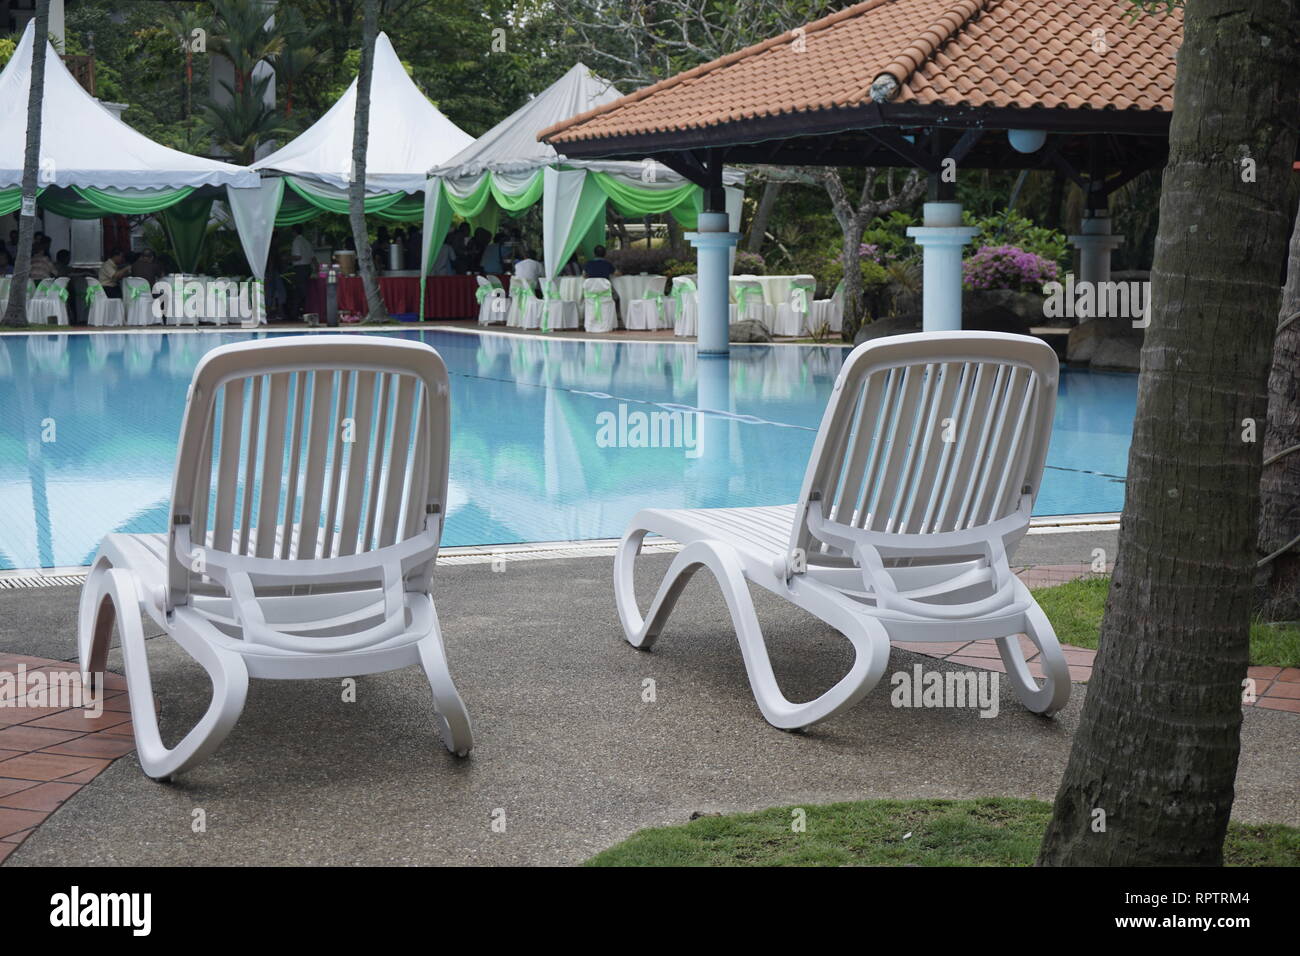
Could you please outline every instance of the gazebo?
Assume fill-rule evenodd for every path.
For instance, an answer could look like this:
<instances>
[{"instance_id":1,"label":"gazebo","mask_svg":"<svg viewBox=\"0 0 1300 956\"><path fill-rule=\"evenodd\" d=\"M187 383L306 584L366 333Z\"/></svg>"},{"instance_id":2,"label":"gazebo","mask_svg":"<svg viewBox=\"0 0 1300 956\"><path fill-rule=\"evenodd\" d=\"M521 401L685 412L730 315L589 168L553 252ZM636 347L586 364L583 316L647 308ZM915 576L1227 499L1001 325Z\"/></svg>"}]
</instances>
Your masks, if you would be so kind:
<instances>
[{"instance_id":1,"label":"gazebo","mask_svg":"<svg viewBox=\"0 0 1300 956\"><path fill-rule=\"evenodd\" d=\"M958 169L1044 169L1081 186L1087 197L1083 229L1070 239L1081 251L1081 281L1108 279L1110 251L1123 240L1110 231L1107 199L1116 189L1165 160L1182 19L1179 11L1133 17L1130 0L1099 0L1085 8L1061 0L868 0L810 24L700 66L545 129L540 137L571 157L616 159L649 155L706 188L707 203L693 240L700 250L700 351L727 352L727 287L724 258L709 251L730 248L739 238L722 214L721 170L724 162L800 165L912 167L928 173L930 188L923 226L909 230L924 251L924 327L928 330L960 328L961 251L974 232L963 226L952 175Z\"/></svg>"},{"instance_id":2,"label":"gazebo","mask_svg":"<svg viewBox=\"0 0 1300 956\"><path fill-rule=\"evenodd\" d=\"M181 152L156 143L116 118L80 86L51 46L47 45L38 178L37 206L70 219L95 219L115 214L138 215L159 212L184 270L190 269L198 256L213 200L229 193L256 191L257 174L245 168ZM15 212L21 204L34 34L34 25L30 20L10 61L0 73L0 215Z\"/></svg>"},{"instance_id":3,"label":"gazebo","mask_svg":"<svg viewBox=\"0 0 1300 956\"><path fill-rule=\"evenodd\" d=\"M578 248L588 253L604 239L608 203L629 217L669 213L687 229L696 228L704 193L693 180L656 161L637 156L635 161L572 160L538 139L538 133L562 120L619 100L618 91L579 62L551 85L446 162L431 169L425 195L422 261L426 272L447 234L453 214L493 230L502 211L513 216L540 201L543 205L544 258L548 276L554 277ZM738 227L743 196L743 173L721 169L722 206L732 224Z\"/></svg>"}]
</instances>

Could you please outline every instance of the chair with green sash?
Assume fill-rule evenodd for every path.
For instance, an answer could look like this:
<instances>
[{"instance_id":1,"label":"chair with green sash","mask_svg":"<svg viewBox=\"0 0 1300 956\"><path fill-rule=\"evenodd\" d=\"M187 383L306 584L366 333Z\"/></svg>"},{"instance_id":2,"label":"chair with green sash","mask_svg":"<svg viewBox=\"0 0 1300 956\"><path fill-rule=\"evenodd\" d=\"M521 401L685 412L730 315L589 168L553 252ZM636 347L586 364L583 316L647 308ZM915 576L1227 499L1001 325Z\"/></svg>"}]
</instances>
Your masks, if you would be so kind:
<instances>
[{"instance_id":1,"label":"chair with green sash","mask_svg":"<svg viewBox=\"0 0 1300 956\"><path fill-rule=\"evenodd\" d=\"M510 303L499 281L491 282L489 277L475 276L477 282L476 299L479 307L478 318L478 325L504 324L506 321Z\"/></svg>"},{"instance_id":2,"label":"chair with green sash","mask_svg":"<svg viewBox=\"0 0 1300 956\"><path fill-rule=\"evenodd\" d=\"M511 307L507 325L525 329L540 329L542 325L542 302L537 297L530 280L515 277L511 279L510 291Z\"/></svg>"},{"instance_id":3,"label":"chair with green sash","mask_svg":"<svg viewBox=\"0 0 1300 956\"><path fill-rule=\"evenodd\" d=\"M647 330L657 330L670 327L672 322L669 316L662 284L656 283L660 287L648 290L644 298L636 299L631 302L627 310L625 324L628 329Z\"/></svg>"},{"instance_id":4,"label":"chair with green sash","mask_svg":"<svg viewBox=\"0 0 1300 956\"><path fill-rule=\"evenodd\" d=\"M816 300L812 303L812 307L809 318L810 328L815 329L825 325L830 332L838 333L842 330L843 322L843 314L844 284L842 279L837 285L830 299L824 300Z\"/></svg>"},{"instance_id":5,"label":"chair with green sash","mask_svg":"<svg viewBox=\"0 0 1300 956\"><path fill-rule=\"evenodd\" d=\"M579 313L577 301L563 299L558 280L543 278L539 280L542 306L541 315L541 327L543 331L564 330L575 330L579 328Z\"/></svg>"},{"instance_id":6,"label":"chair with green sash","mask_svg":"<svg viewBox=\"0 0 1300 956\"><path fill-rule=\"evenodd\" d=\"M674 336L696 336L698 327L698 303L697 288L693 277L680 276L673 278L671 292Z\"/></svg>"},{"instance_id":7,"label":"chair with green sash","mask_svg":"<svg viewBox=\"0 0 1300 956\"><path fill-rule=\"evenodd\" d=\"M30 324L47 324L53 322L61 326L70 326L69 317L66 303L68 296L67 285L68 277L50 278L40 281L33 296L28 303L28 320Z\"/></svg>"},{"instance_id":8,"label":"chair with green sash","mask_svg":"<svg viewBox=\"0 0 1300 956\"><path fill-rule=\"evenodd\" d=\"M161 322L161 316L154 314L153 301L150 285L146 279L138 277L128 277L121 280L126 325L143 327Z\"/></svg>"},{"instance_id":9,"label":"chair with green sash","mask_svg":"<svg viewBox=\"0 0 1300 956\"><path fill-rule=\"evenodd\" d=\"M772 330L775 336L802 336L812 332L811 311L815 296L815 283L804 279L796 279L791 285L788 300L780 303L776 307Z\"/></svg>"},{"instance_id":10,"label":"chair with green sash","mask_svg":"<svg viewBox=\"0 0 1300 956\"><path fill-rule=\"evenodd\" d=\"M616 309L612 286L609 280L604 278L589 278L583 281L584 311L584 327L586 331L600 333L612 331L617 327Z\"/></svg>"},{"instance_id":11,"label":"chair with green sash","mask_svg":"<svg viewBox=\"0 0 1300 956\"><path fill-rule=\"evenodd\" d=\"M731 286L736 306L731 310L730 319L732 323L745 320L755 320L770 328L772 324L772 309L765 301L762 283L750 280L732 280Z\"/></svg>"},{"instance_id":12,"label":"chair with green sash","mask_svg":"<svg viewBox=\"0 0 1300 956\"><path fill-rule=\"evenodd\" d=\"M94 278L86 278L85 302L87 309L87 322L88 326L111 327L121 327L124 323L125 313L122 300L117 298L109 298L100 282Z\"/></svg>"}]
</instances>

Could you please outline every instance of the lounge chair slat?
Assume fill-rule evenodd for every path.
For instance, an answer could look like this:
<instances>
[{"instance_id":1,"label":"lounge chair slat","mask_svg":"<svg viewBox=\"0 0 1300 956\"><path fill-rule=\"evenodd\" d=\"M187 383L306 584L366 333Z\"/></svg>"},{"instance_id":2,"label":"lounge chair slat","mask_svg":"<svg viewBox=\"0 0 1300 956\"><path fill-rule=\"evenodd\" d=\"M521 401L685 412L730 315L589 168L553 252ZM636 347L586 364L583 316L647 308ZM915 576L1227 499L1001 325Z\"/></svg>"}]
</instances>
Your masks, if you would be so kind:
<instances>
[{"instance_id":1,"label":"lounge chair slat","mask_svg":"<svg viewBox=\"0 0 1300 956\"><path fill-rule=\"evenodd\" d=\"M289 384L287 372L270 375L267 405L267 421L257 526L256 556L271 557L275 554L276 532L279 528L279 517L285 455L285 441L287 400Z\"/></svg>"},{"instance_id":2,"label":"lounge chair slat","mask_svg":"<svg viewBox=\"0 0 1300 956\"><path fill-rule=\"evenodd\" d=\"M294 542L297 517L299 470L301 466L305 419L306 384L309 376L307 372L294 372L294 380L292 423L290 438L290 455L286 489L282 539L280 547L280 559L285 560L290 559Z\"/></svg>"},{"instance_id":3,"label":"lounge chair slat","mask_svg":"<svg viewBox=\"0 0 1300 956\"><path fill-rule=\"evenodd\" d=\"M358 538L362 508L366 500L366 478L371 450L374 438L374 414L376 375L370 372L361 372L357 374L353 409L354 423L353 439L349 450L346 481L341 498L342 514L340 525L338 555L343 556L358 552Z\"/></svg>"},{"instance_id":4,"label":"lounge chair slat","mask_svg":"<svg viewBox=\"0 0 1300 956\"><path fill-rule=\"evenodd\" d=\"M410 376L397 376L392 427L392 439L390 444L388 466L379 531L379 547L387 547L396 541L403 503L404 479L408 474L408 464L411 452L412 404L416 383Z\"/></svg>"},{"instance_id":5,"label":"lounge chair slat","mask_svg":"<svg viewBox=\"0 0 1300 956\"><path fill-rule=\"evenodd\" d=\"M235 499L241 443L243 432L243 401L246 382L242 380L224 385L224 404L222 410L221 442L219 451L220 457L214 526L211 547L220 551L230 551L232 542Z\"/></svg>"},{"instance_id":6,"label":"lounge chair slat","mask_svg":"<svg viewBox=\"0 0 1300 956\"><path fill-rule=\"evenodd\" d=\"M355 424L355 412L353 407L355 372L345 371L339 374L332 428L332 456L329 466L329 485L321 552L322 558L335 555L335 540L338 526L344 456L352 450L352 442L344 441L348 434L354 434Z\"/></svg>"},{"instance_id":7,"label":"lounge chair slat","mask_svg":"<svg viewBox=\"0 0 1300 956\"><path fill-rule=\"evenodd\" d=\"M332 437L330 425L334 385L337 375L334 371L318 370L310 373L312 393L307 464L299 529L299 540L296 556L302 559L316 558L320 527L328 519L322 511L323 493L328 450Z\"/></svg>"}]
</instances>

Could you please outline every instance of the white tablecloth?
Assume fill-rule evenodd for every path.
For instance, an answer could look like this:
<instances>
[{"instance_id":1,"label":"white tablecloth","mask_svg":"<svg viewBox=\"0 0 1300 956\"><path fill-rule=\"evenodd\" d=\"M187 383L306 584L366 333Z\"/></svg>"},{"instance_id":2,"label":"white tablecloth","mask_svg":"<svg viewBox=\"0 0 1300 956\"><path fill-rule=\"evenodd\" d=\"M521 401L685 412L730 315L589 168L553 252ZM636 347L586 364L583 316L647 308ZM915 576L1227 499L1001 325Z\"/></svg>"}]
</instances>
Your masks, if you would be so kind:
<instances>
[{"instance_id":1,"label":"white tablecloth","mask_svg":"<svg viewBox=\"0 0 1300 956\"><path fill-rule=\"evenodd\" d=\"M615 291L625 311L629 303L638 299L647 298L649 293L653 292L662 293L664 289L666 280L663 275L623 275L614 277L611 281Z\"/></svg>"},{"instance_id":2,"label":"white tablecloth","mask_svg":"<svg viewBox=\"0 0 1300 956\"><path fill-rule=\"evenodd\" d=\"M582 284L585 279L580 276L562 276L558 280L560 295L562 300L583 302Z\"/></svg>"},{"instance_id":3,"label":"white tablecloth","mask_svg":"<svg viewBox=\"0 0 1300 956\"><path fill-rule=\"evenodd\" d=\"M762 287L766 304L775 305L788 301L793 284L797 280L811 284L815 284L815 277L809 274L801 275L769 276L735 275L730 277L729 288L731 302L735 302L735 286L738 281L750 281L759 283Z\"/></svg>"}]
</instances>

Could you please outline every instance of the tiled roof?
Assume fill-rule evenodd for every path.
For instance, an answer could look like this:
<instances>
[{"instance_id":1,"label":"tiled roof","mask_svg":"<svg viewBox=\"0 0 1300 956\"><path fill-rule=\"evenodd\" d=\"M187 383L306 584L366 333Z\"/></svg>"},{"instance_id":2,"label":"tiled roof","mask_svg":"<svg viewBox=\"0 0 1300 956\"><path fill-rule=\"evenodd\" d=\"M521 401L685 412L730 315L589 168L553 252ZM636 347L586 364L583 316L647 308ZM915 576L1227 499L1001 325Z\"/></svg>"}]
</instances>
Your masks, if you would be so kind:
<instances>
[{"instance_id":1,"label":"tiled roof","mask_svg":"<svg viewBox=\"0 0 1300 956\"><path fill-rule=\"evenodd\" d=\"M868 0L811 24L692 69L542 131L538 136L556 145L588 140L702 129L750 120L822 112L830 114L872 106L872 87L882 76L899 84L882 101L899 105L1167 112L1172 110L1175 58L1182 34L1182 12L1133 14L1129 0Z\"/></svg>"}]
</instances>

